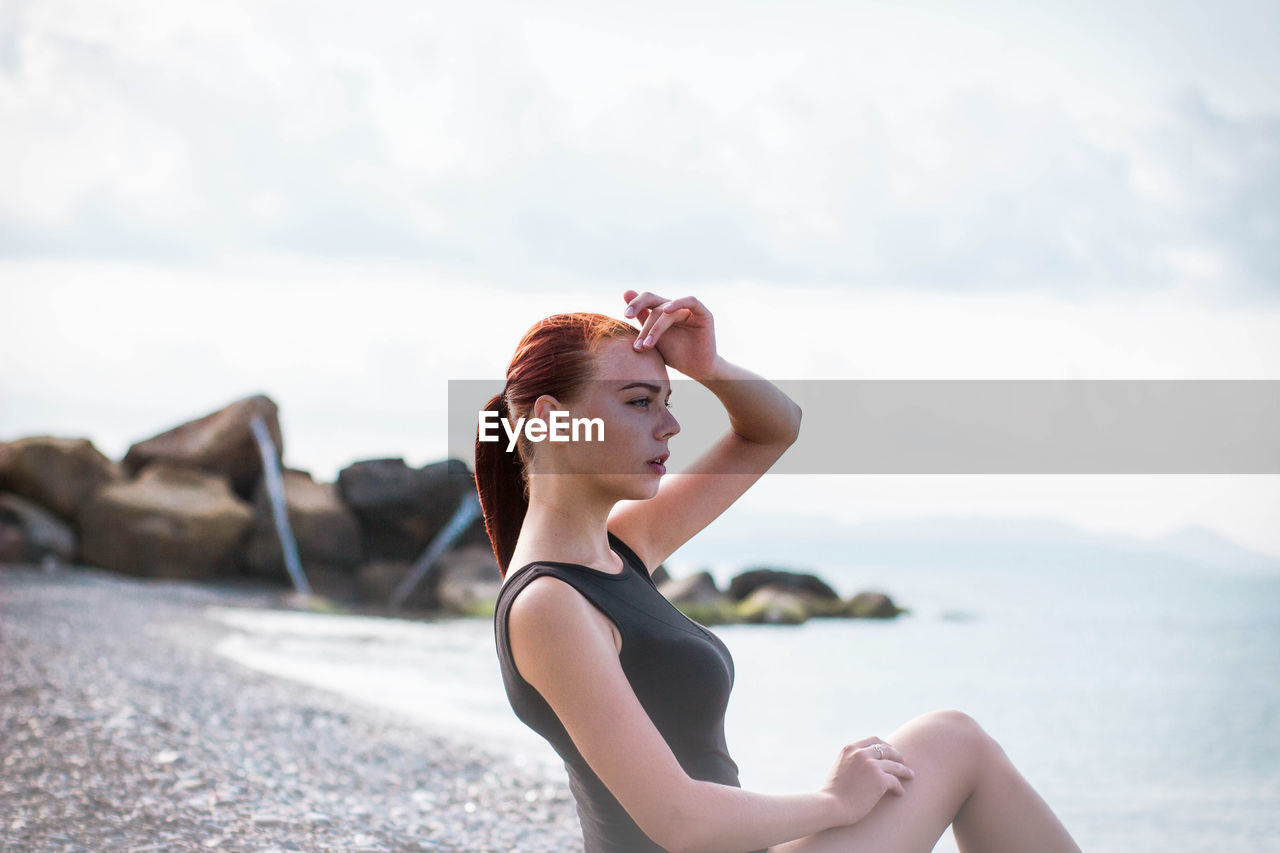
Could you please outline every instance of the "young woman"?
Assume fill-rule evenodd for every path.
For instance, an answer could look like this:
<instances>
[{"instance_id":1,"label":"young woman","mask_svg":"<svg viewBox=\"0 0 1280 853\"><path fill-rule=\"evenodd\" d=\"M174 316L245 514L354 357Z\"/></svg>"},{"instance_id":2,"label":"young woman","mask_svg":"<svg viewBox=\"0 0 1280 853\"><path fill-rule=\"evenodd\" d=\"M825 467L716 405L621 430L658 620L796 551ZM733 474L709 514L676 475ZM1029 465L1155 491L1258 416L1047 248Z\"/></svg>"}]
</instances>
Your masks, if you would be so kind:
<instances>
[{"instance_id":1,"label":"young woman","mask_svg":"<svg viewBox=\"0 0 1280 853\"><path fill-rule=\"evenodd\" d=\"M734 502L797 438L802 411L774 385L718 356L711 313L697 300L626 291L627 313L641 328L600 314L557 314L536 324L521 340L507 373L507 387L485 406L515 427L521 417L553 423L555 418L601 419L604 434L580 432L578 441L532 441L522 431L515 449L476 437L476 477L487 529L504 579L495 613L495 638L507 694L517 715L547 739L565 761L588 851L859 851L928 853L950 823L961 850L997 853L1079 851L1062 824L981 726L961 712L937 711L910 721L885 740L872 736L843 746L822 785L808 793L769 795L742 790L724 740L723 719L733 676L733 661L721 640L666 602L648 573ZM670 412L667 364L703 384L725 405L732 428L681 475L664 476L669 440L681 428Z\"/></svg>"}]
</instances>

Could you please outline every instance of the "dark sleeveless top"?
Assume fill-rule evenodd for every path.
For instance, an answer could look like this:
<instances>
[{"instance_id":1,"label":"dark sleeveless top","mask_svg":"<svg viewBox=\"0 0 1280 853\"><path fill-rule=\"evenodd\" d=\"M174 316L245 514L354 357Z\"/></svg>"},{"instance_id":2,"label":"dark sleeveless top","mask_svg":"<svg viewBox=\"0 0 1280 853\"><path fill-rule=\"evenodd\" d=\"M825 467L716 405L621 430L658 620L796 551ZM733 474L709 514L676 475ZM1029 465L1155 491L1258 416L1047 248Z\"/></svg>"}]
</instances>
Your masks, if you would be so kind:
<instances>
[{"instance_id":1,"label":"dark sleeveless top","mask_svg":"<svg viewBox=\"0 0 1280 853\"><path fill-rule=\"evenodd\" d=\"M610 546L623 558L624 571L614 574L572 563L541 561L522 566L499 592L495 608L495 638L505 690L516 716L547 740L564 761L582 827L586 853L661 851L640 829L583 758L549 704L519 674L512 658L507 630L508 613L517 593L538 576L551 575L571 585L615 623L623 639L619 662L640 703L690 778L739 787L738 770L726 747L723 722L734 675L733 661L725 644L704 627L686 617L657 590L644 565L629 547L609 532Z\"/></svg>"}]
</instances>

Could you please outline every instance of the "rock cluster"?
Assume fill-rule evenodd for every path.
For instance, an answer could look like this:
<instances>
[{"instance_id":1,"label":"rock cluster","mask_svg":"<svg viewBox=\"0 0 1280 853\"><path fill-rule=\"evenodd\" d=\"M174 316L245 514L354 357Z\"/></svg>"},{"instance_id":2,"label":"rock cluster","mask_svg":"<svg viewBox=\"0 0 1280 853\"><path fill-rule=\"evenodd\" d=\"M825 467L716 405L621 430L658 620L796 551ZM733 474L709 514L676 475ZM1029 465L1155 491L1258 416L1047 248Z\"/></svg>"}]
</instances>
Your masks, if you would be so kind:
<instances>
[{"instance_id":1,"label":"rock cluster","mask_svg":"<svg viewBox=\"0 0 1280 853\"><path fill-rule=\"evenodd\" d=\"M195 580L247 576L287 585L288 578L251 423L260 416L280 455L285 445L275 402L258 394L134 444L117 464L83 438L32 436L0 444L0 563L84 563L128 575ZM307 578L315 593L352 603L382 605L468 492L475 493L474 479L460 460L447 460L415 469L400 459L359 460L340 473L337 483L316 482L306 471L284 468L283 483L288 519ZM475 522L439 561L439 568L407 604L414 608L452 607L464 612L484 611L483 597L496 594L500 576L481 522Z\"/></svg>"},{"instance_id":2,"label":"rock cluster","mask_svg":"<svg viewBox=\"0 0 1280 853\"><path fill-rule=\"evenodd\" d=\"M733 623L778 624L800 624L811 618L892 618L906 611L895 605L887 595L877 592L861 592L846 600L816 575L768 567L744 570L732 579L726 592L721 591L710 573L705 571L681 578L668 580L659 585L659 590L689 617L705 625Z\"/></svg>"}]
</instances>

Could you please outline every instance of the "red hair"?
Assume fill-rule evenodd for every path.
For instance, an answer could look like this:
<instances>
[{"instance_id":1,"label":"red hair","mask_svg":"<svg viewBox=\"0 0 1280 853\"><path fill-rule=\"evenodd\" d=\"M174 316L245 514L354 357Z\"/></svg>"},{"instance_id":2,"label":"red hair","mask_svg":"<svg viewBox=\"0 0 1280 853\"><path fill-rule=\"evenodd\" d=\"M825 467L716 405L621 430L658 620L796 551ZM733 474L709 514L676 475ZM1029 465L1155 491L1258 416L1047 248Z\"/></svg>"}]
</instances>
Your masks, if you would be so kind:
<instances>
[{"instance_id":1,"label":"red hair","mask_svg":"<svg viewBox=\"0 0 1280 853\"><path fill-rule=\"evenodd\" d=\"M556 314L539 321L521 338L507 371L505 392L493 396L484 406L485 411L494 411L514 425L521 416L525 417L538 397L548 394L567 404L577 399L594 372L594 356L600 343L614 339L635 339L638 329L619 319L595 313ZM501 574L505 577L528 506L528 441L521 433L515 453L507 452L502 442L480 442L478 428L475 453L475 479L486 528Z\"/></svg>"}]
</instances>

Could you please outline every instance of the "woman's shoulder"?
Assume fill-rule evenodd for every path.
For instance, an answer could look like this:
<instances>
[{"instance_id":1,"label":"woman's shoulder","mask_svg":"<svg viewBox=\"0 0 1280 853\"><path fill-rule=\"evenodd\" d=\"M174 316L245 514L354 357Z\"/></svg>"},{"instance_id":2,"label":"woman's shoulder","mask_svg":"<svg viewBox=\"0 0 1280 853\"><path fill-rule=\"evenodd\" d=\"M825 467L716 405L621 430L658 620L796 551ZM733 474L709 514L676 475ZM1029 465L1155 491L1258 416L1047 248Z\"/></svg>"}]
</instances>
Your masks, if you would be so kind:
<instances>
[{"instance_id":1,"label":"woman's shoulder","mask_svg":"<svg viewBox=\"0 0 1280 853\"><path fill-rule=\"evenodd\" d=\"M601 640L620 650L620 635L610 619L581 591L565 578L554 573L533 573L521 582L521 588L515 591L506 608L505 631L511 642L535 653L540 649L556 653L572 649L584 642Z\"/></svg>"}]
</instances>

